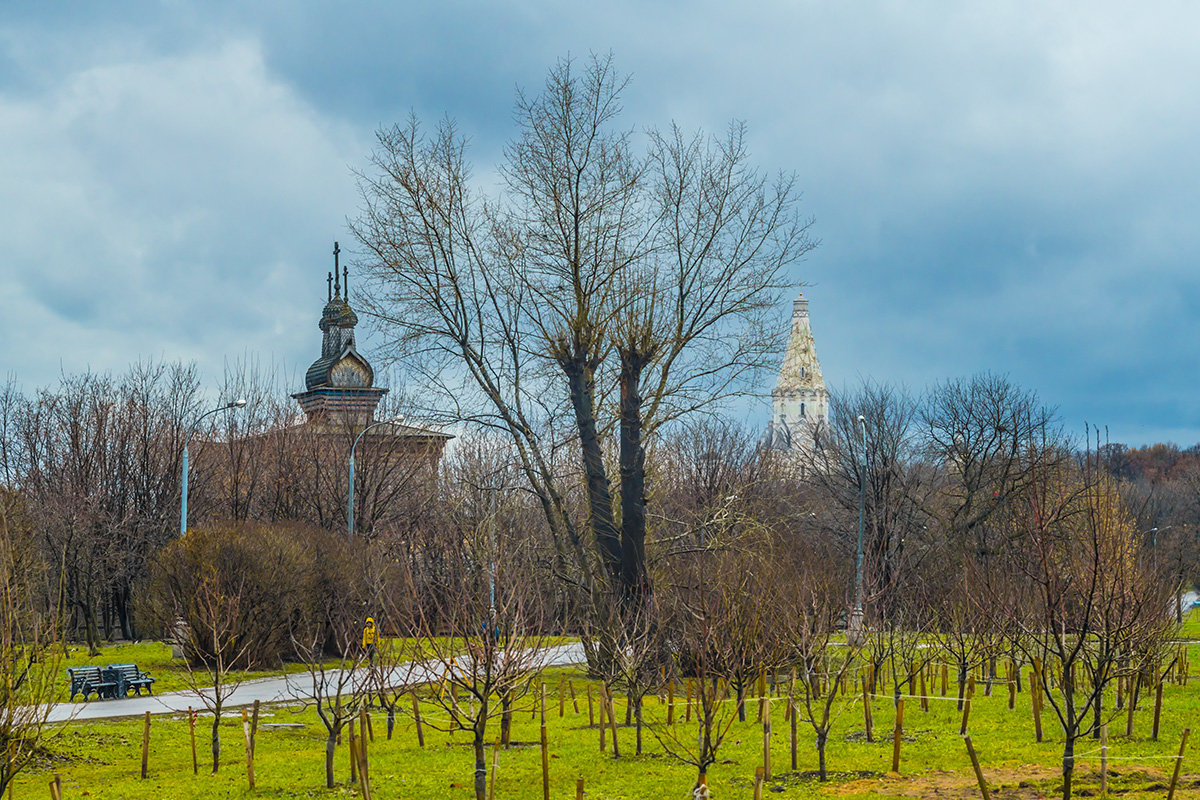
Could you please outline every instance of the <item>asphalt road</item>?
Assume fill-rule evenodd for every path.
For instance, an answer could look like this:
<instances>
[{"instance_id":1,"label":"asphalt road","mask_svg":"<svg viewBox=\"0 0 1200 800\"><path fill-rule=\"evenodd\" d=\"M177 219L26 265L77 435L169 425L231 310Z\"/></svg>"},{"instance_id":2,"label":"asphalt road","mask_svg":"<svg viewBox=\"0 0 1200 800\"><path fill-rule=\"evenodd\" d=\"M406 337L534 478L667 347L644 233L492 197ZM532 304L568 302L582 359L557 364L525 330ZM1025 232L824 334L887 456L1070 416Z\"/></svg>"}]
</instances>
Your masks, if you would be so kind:
<instances>
[{"instance_id":1,"label":"asphalt road","mask_svg":"<svg viewBox=\"0 0 1200 800\"><path fill-rule=\"evenodd\" d=\"M208 692L211 696L211 688L172 692L158 695L55 704L50 711L48 722L141 716L148 711L152 714L186 713L188 708L203 708L204 704L198 694ZM224 704L225 708L252 705L257 699L261 704L310 700L314 693L313 677L308 672L289 675L244 681L235 688ZM407 662L394 668L388 680L391 685L417 684L439 680L445 667L439 662ZM540 652L537 662L539 666L560 666L584 662L582 645L572 644L546 648ZM336 686L339 681L353 688L365 682L369 676L365 668L353 672L331 671L324 676L325 686ZM455 666L459 669L465 668L461 659Z\"/></svg>"}]
</instances>

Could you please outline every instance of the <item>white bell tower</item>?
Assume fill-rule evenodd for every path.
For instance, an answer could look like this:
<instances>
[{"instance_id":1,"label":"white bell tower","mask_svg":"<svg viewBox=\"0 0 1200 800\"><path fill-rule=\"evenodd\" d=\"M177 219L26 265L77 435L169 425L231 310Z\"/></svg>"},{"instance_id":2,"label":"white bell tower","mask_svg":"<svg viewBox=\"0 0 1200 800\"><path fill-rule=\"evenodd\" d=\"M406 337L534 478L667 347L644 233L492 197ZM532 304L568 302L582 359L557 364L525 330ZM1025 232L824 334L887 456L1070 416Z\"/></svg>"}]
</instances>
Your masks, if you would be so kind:
<instances>
[{"instance_id":1,"label":"white bell tower","mask_svg":"<svg viewBox=\"0 0 1200 800\"><path fill-rule=\"evenodd\" d=\"M804 451L812 447L815 427L828 423L829 398L817 355L809 317L808 300L802 294L794 300L792 322L789 340L776 385L772 393L773 403L772 419L768 436L771 447L781 450Z\"/></svg>"}]
</instances>

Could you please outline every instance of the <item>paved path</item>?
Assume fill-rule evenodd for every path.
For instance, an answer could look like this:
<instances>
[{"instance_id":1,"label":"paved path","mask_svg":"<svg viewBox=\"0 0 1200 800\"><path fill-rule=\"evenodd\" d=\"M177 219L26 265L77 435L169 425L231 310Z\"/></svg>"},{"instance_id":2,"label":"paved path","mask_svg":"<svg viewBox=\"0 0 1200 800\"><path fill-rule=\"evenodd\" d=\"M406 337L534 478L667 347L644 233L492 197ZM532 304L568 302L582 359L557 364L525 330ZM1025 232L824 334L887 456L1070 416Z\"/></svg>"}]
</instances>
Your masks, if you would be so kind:
<instances>
[{"instance_id":1,"label":"paved path","mask_svg":"<svg viewBox=\"0 0 1200 800\"><path fill-rule=\"evenodd\" d=\"M189 707L202 708L203 704L195 691L187 690L156 695L84 702L55 704L48 717L49 722L141 716L146 712L157 714L186 712ZM225 703L226 708L250 705L257 700L263 703L292 702L311 699L313 692L313 679L307 672L245 681L236 687ZM407 662L394 668L390 683L396 685L431 682L439 679L443 667L439 662ZM539 666L559 666L578 663L585 661L583 647L579 643L545 648L536 660ZM357 688L368 679L367 670L361 669L349 674L335 669L325 675L325 685L333 686L342 680Z\"/></svg>"}]
</instances>

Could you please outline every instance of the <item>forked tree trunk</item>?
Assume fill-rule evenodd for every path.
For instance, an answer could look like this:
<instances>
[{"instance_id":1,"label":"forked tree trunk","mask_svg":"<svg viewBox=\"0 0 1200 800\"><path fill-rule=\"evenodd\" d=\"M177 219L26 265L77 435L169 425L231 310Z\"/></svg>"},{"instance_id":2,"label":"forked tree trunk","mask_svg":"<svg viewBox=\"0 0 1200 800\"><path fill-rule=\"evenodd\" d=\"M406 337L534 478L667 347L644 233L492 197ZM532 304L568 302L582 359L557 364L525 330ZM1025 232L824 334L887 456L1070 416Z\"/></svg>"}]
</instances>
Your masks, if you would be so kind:
<instances>
[{"instance_id":1,"label":"forked tree trunk","mask_svg":"<svg viewBox=\"0 0 1200 800\"><path fill-rule=\"evenodd\" d=\"M572 355L560 358L560 363L568 379L569 394L579 436L587 487L589 521L600 558L612 585L621 589L622 568L621 559L621 543L614 519L614 512L610 484L605 467L602 442L598 433L595 414L593 376L585 361L586 355Z\"/></svg>"}]
</instances>

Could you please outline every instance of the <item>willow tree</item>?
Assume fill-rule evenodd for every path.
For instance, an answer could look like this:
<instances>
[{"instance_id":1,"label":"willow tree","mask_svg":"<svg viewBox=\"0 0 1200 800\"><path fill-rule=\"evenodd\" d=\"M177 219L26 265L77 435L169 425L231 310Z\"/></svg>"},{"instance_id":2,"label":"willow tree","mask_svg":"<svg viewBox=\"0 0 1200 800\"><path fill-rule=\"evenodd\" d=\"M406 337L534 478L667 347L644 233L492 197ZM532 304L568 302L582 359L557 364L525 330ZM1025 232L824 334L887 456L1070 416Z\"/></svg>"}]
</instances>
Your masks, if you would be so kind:
<instances>
[{"instance_id":1,"label":"willow tree","mask_svg":"<svg viewBox=\"0 0 1200 800\"><path fill-rule=\"evenodd\" d=\"M774 367L784 329L773 312L789 282L788 268L816 245L797 212L798 196L791 176L771 177L750 165L743 126L734 123L723 136L687 135L676 128L642 134L620 126L621 97L628 81L617 74L610 59L593 57L581 68L569 59L554 64L538 94L517 93L516 134L495 169L497 189L489 194L472 178L464 138L449 119L427 134L417 119L380 131L369 168L359 173L363 207L353 224L369 279L363 304L388 333L394 355L423 380L428 415L449 422L468 422L508 433L522 471L541 503L557 548L558 567L592 592L617 598L622 608L638 607L651 589L645 560L647 445L663 425L750 389L762 369ZM586 520L573 520L566 498L575 475L563 473L564 442L572 452L586 488ZM616 481L605 456L612 437L619 438Z\"/></svg>"}]
</instances>

